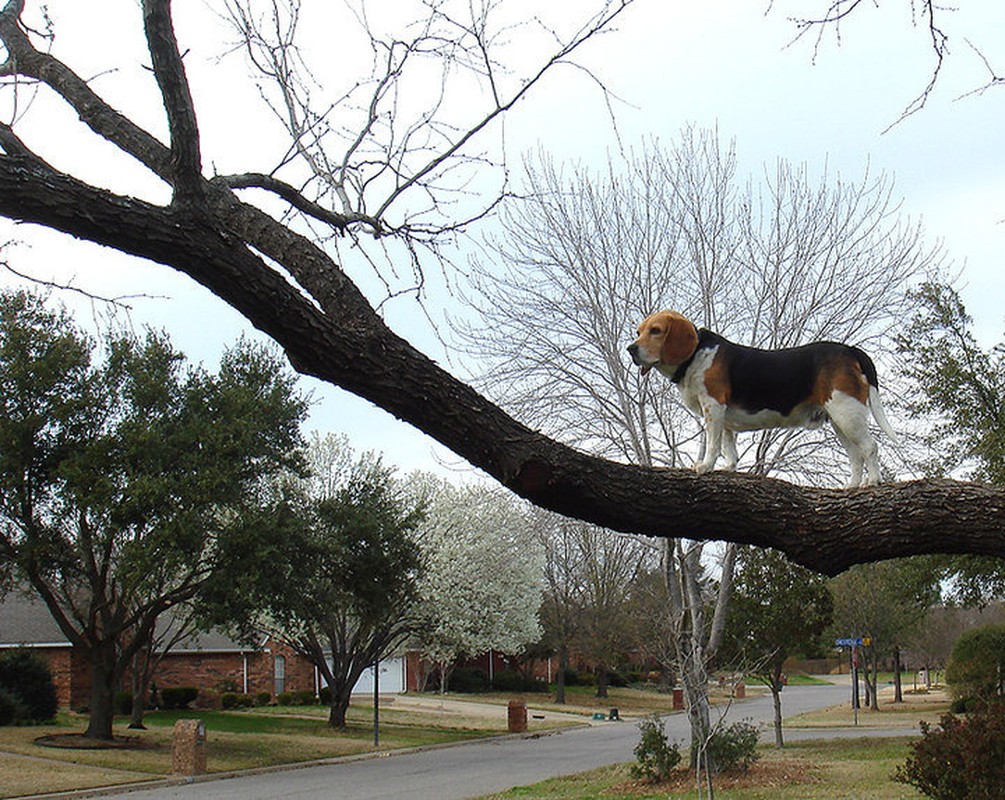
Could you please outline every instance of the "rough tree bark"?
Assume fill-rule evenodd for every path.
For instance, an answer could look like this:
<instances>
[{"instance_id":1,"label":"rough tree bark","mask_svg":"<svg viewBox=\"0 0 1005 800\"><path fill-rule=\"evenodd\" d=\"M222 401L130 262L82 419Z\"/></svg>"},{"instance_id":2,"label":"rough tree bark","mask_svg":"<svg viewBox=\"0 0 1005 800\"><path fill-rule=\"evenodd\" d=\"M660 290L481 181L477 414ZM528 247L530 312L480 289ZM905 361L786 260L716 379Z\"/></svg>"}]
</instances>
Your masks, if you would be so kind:
<instances>
[{"instance_id":1,"label":"rough tree bark","mask_svg":"<svg viewBox=\"0 0 1005 800\"><path fill-rule=\"evenodd\" d=\"M341 387L372 402L424 432L523 497L544 508L623 532L704 540L715 539L778 548L799 564L832 575L854 564L920 553L971 553L1005 557L1005 492L987 486L932 479L852 491L822 490L744 474L695 475L686 471L643 468L591 457L545 437L517 421L392 332L353 282L322 249L258 208L239 199L232 188L249 184L249 176L207 178L202 175L197 123L166 0L143 0L143 11L152 64L166 109L172 143L167 146L110 107L79 76L50 54L36 50L20 20L24 0L10 0L0 13L0 39L7 50L0 76L46 83L99 135L129 154L174 188L172 203L160 206L93 187L52 167L32 152L9 125L0 123L0 215L41 225L177 269L210 290L282 346L295 369ZM338 229L353 221L330 211L324 220ZM306 198L298 197L298 208L313 213ZM280 274L266 259L281 264L290 277Z\"/></svg>"}]
</instances>

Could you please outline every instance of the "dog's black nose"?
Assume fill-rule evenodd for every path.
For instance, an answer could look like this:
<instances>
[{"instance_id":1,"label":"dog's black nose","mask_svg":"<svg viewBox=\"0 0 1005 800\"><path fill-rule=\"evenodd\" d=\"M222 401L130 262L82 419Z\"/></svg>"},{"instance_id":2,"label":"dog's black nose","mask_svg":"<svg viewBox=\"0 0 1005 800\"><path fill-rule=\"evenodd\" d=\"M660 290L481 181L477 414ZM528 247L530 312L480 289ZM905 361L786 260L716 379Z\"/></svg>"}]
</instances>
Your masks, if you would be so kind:
<instances>
[{"instance_id":1,"label":"dog's black nose","mask_svg":"<svg viewBox=\"0 0 1005 800\"><path fill-rule=\"evenodd\" d=\"M638 349L638 344L634 342L628 346L627 350L630 354L634 356Z\"/></svg>"}]
</instances>

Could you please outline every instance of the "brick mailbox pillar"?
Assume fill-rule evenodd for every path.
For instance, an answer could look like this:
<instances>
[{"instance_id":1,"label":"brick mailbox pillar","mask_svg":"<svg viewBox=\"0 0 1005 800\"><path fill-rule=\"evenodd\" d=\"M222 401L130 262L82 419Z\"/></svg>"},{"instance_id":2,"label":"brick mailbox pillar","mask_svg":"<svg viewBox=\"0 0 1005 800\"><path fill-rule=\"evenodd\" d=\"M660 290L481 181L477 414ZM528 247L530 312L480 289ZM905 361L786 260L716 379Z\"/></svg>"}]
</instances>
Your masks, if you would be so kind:
<instances>
[{"instance_id":1,"label":"brick mailbox pillar","mask_svg":"<svg viewBox=\"0 0 1005 800\"><path fill-rule=\"evenodd\" d=\"M206 734L205 725L202 720L182 719L176 721L173 731L172 774L191 776L206 773Z\"/></svg>"},{"instance_id":2,"label":"brick mailbox pillar","mask_svg":"<svg viewBox=\"0 0 1005 800\"><path fill-rule=\"evenodd\" d=\"M508 706L508 729L510 733L522 733L527 731L527 707L525 702L517 700L510 700Z\"/></svg>"},{"instance_id":3,"label":"brick mailbox pillar","mask_svg":"<svg viewBox=\"0 0 1005 800\"><path fill-rule=\"evenodd\" d=\"M735 685L733 694L734 698L739 699L745 699L745 683L742 681L738 681Z\"/></svg>"},{"instance_id":4,"label":"brick mailbox pillar","mask_svg":"<svg viewBox=\"0 0 1005 800\"><path fill-rule=\"evenodd\" d=\"M684 692L682 688L672 688L672 710L683 710L685 707L684 696Z\"/></svg>"}]
</instances>

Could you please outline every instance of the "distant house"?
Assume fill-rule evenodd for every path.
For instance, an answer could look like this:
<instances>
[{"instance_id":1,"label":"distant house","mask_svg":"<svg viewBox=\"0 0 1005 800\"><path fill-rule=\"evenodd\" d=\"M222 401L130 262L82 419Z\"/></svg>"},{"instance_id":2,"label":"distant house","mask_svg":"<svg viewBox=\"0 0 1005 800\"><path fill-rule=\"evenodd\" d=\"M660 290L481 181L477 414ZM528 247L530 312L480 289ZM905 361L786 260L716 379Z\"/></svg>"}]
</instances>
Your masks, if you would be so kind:
<instances>
[{"instance_id":1,"label":"distant house","mask_svg":"<svg viewBox=\"0 0 1005 800\"><path fill-rule=\"evenodd\" d=\"M197 704L214 705L221 691L236 691L253 695L267 693L274 697L283 692L317 691L325 684L314 666L278 640L264 639L259 646L248 647L216 631L189 636L163 656L154 674L153 682L159 688L193 686L201 690ZM12 592L0 601L0 651L27 646L46 659L52 671L60 706L76 709L89 705L90 680L89 667L80 653L76 652L58 626L43 602L24 593ZM413 659L402 656L386 660L380 664L379 689L382 693L398 693L418 688ZM372 693L373 676L371 667L354 687L354 693Z\"/></svg>"}]
</instances>

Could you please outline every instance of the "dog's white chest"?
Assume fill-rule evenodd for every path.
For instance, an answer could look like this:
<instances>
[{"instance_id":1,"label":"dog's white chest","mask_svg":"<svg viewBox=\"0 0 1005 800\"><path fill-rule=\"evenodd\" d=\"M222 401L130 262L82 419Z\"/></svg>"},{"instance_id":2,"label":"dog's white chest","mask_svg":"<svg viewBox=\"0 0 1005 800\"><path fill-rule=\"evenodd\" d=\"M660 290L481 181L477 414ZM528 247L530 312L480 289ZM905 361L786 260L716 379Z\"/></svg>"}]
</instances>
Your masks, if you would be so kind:
<instances>
[{"instance_id":1,"label":"dog's white chest","mask_svg":"<svg viewBox=\"0 0 1005 800\"><path fill-rule=\"evenodd\" d=\"M704 408L711 399L708 393L705 383L705 374L714 360L718 346L698 351L678 385L678 389L684 404L690 411L700 417L704 415ZM660 370L672 379L675 370L665 369L661 366Z\"/></svg>"}]
</instances>

